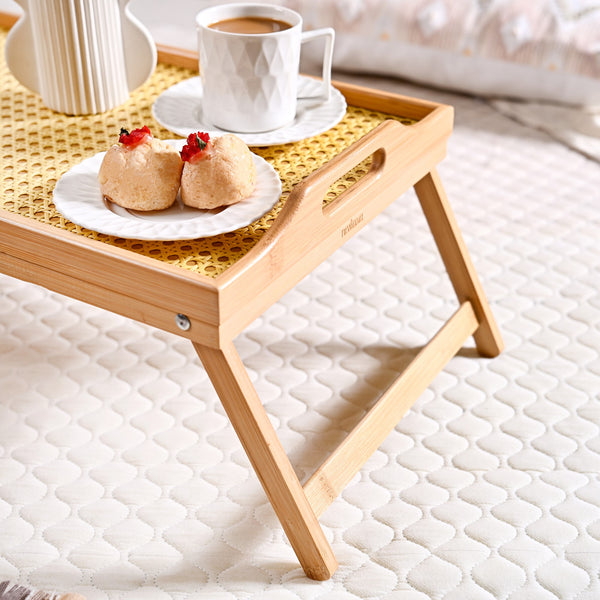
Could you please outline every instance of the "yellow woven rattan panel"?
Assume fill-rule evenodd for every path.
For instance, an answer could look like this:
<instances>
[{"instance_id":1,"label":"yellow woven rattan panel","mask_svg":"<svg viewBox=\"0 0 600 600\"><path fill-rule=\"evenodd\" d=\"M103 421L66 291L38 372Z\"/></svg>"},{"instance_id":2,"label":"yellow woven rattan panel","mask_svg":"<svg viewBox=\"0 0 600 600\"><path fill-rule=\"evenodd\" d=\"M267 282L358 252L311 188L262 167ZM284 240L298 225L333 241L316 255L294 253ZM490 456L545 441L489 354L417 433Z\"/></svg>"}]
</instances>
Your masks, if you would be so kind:
<instances>
[{"instance_id":1,"label":"yellow woven rattan panel","mask_svg":"<svg viewBox=\"0 0 600 600\"><path fill-rule=\"evenodd\" d=\"M176 136L155 123L151 113L152 102L164 91L179 81L195 75L190 70L160 64L149 81L133 93L124 105L99 115L69 116L51 111L43 105L40 98L20 85L10 73L3 58L6 31L0 30L0 89L2 178L0 182L0 209L20 214L36 220L191 270L210 277L219 275L253 247L276 217L294 185L310 173L390 116L351 106L342 121L326 133L295 143L252 150L273 164L282 181L282 197L271 211L250 225L229 233L194 240L157 242L125 239L104 235L83 228L64 219L52 204L52 192L59 178L74 165L88 157L105 150L115 142L121 127L132 129L147 124L157 138L172 139ZM325 201L330 201L368 171L368 163L360 165L332 187ZM412 120L393 117L408 125Z\"/></svg>"}]
</instances>

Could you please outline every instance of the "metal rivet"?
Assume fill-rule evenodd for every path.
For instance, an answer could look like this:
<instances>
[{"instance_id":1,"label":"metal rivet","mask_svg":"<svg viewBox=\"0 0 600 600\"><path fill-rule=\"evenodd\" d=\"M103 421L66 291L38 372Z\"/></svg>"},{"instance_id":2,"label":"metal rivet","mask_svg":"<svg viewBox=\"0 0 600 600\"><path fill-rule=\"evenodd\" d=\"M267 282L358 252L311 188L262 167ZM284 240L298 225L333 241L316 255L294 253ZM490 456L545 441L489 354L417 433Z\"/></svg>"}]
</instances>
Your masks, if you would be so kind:
<instances>
[{"instance_id":1,"label":"metal rivet","mask_svg":"<svg viewBox=\"0 0 600 600\"><path fill-rule=\"evenodd\" d=\"M186 315L179 313L175 316L175 321L177 325L181 330L186 331L190 329L191 325L191 323L189 319Z\"/></svg>"}]
</instances>

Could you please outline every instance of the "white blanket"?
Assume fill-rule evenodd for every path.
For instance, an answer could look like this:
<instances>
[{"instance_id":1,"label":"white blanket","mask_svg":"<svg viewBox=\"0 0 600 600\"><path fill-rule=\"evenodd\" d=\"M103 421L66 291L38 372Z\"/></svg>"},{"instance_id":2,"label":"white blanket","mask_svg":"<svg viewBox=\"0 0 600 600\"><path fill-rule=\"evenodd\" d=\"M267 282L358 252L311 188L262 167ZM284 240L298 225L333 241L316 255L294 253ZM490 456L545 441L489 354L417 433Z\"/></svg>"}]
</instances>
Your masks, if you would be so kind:
<instances>
[{"instance_id":1,"label":"white blanket","mask_svg":"<svg viewBox=\"0 0 600 600\"><path fill-rule=\"evenodd\" d=\"M452 103L456 108L456 128L439 171L506 342L506 351L495 360L481 359L469 344L438 377L321 520L341 564L333 579L322 583L306 580L189 342L7 277L0 278L0 577L44 590L78 591L91 600L364 600L519 599L590 600L600 597L600 408L600 166L538 131L520 125L479 100L372 78L353 78L355 82ZM413 194L402 197L237 338L236 344L285 446L301 474L308 474L396 373L456 307L454 296Z\"/></svg>"},{"instance_id":2,"label":"white blanket","mask_svg":"<svg viewBox=\"0 0 600 600\"><path fill-rule=\"evenodd\" d=\"M522 123L546 132L559 141L595 160L600 161L600 107L582 107L578 108L556 104L502 100L493 100L492 105L501 112L516 119Z\"/></svg>"}]
</instances>

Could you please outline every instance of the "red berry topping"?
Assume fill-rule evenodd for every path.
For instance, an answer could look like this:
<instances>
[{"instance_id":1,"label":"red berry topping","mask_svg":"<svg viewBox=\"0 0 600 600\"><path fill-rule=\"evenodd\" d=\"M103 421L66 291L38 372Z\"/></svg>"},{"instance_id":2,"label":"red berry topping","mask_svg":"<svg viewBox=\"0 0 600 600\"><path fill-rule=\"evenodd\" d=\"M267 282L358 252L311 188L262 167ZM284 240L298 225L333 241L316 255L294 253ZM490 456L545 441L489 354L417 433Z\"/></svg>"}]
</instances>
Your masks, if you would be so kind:
<instances>
[{"instance_id":1,"label":"red berry topping","mask_svg":"<svg viewBox=\"0 0 600 600\"><path fill-rule=\"evenodd\" d=\"M191 133L187 138L187 142L183 147L180 154L183 161L194 162L200 159L204 152L207 148L210 141L210 137L208 133L203 132Z\"/></svg>"},{"instance_id":2,"label":"red berry topping","mask_svg":"<svg viewBox=\"0 0 600 600\"><path fill-rule=\"evenodd\" d=\"M144 125L144 127L138 129L134 129L130 132L124 128L121 128L119 139L119 142L126 146L131 147L137 146L137 145L150 139L151 139L152 135L148 127Z\"/></svg>"}]
</instances>

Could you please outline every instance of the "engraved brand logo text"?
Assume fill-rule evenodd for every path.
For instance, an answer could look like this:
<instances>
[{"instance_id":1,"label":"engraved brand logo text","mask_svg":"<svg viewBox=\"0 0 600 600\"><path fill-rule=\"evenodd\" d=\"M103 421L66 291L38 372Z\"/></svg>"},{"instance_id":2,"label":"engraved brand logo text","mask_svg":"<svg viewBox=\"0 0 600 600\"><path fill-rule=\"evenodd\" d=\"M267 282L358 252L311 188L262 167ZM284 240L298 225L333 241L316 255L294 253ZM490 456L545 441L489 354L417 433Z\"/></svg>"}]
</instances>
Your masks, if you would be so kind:
<instances>
[{"instance_id":1,"label":"engraved brand logo text","mask_svg":"<svg viewBox=\"0 0 600 600\"><path fill-rule=\"evenodd\" d=\"M347 225L342 228L341 232L341 236L344 237L353 229L360 223L363 221L364 217L363 212L356 217L351 219Z\"/></svg>"}]
</instances>

